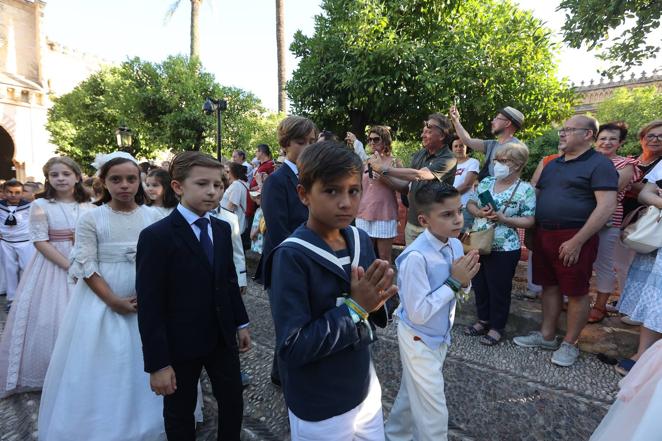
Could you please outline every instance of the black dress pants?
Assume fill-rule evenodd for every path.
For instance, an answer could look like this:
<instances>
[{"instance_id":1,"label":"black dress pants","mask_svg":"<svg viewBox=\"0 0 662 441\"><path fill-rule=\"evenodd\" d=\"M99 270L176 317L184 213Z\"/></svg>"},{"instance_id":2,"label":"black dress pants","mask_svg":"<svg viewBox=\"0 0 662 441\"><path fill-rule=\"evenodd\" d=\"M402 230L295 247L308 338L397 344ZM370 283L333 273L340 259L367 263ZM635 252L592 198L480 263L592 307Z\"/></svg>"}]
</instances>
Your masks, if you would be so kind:
<instances>
[{"instance_id":1,"label":"black dress pants","mask_svg":"<svg viewBox=\"0 0 662 441\"><path fill-rule=\"evenodd\" d=\"M213 394L218 404L218 441L239 441L240 437L243 414L243 403L242 386L238 351L236 347L228 348L224 341L220 339L216 349L206 357L173 364L173 368L175 372L177 389L173 395L164 396L164 417L166 433L168 441L196 441L194 413L197 397L197 384L203 366L211 382Z\"/></svg>"},{"instance_id":2,"label":"black dress pants","mask_svg":"<svg viewBox=\"0 0 662 441\"><path fill-rule=\"evenodd\" d=\"M488 255L479 256L481 267L472 280L472 284L475 294L478 320L489 322L490 328L502 332L505 327L508 318L511 301L512 282L520 255L520 250L512 251L493 251Z\"/></svg>"}]
</instances>

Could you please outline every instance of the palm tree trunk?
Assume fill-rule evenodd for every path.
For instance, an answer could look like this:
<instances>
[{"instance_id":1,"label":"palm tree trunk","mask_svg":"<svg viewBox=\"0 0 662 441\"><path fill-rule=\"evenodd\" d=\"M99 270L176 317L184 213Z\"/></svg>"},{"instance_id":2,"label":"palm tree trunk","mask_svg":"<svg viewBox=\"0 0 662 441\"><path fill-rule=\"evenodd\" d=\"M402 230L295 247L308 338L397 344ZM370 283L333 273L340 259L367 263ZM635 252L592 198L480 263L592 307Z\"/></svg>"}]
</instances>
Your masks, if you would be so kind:
<instances>
[{"instance_id":1,"label":"palm tree trunk","mask_svg":"<svg viewBox=\"0 0 662 441\"><path fill-rule=\"evenodd\" d=\"M277 52L278 74L278 112L286 112L286 96L285 87L286 83L285 60L285 32L284 23L285 19L284 6L284 0L276 0L276 32Z\"/></svg>"},{"instance_id":2,"label":"palm tree trunk","mask_svg":"<svg viewBox=\"0 0 662 441\"><path fill-rule=\"evenodd\" d=\"M191 0L191 12L190 35L190 55L191 59L195 57L200 58L200 48L199 25L199 16L202 0Z\"/></svg>"}]
</instances>

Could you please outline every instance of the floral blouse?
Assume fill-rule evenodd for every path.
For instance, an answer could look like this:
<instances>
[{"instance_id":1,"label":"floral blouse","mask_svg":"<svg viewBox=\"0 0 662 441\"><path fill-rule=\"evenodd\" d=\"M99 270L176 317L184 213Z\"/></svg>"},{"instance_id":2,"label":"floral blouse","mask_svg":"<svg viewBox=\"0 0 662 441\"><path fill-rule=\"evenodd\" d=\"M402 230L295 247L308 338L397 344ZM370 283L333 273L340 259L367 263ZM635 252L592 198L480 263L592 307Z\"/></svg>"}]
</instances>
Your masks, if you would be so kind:
<instances>
[{"instance_id":1,"label":"floral blouse","mask_svg":"<svg viewBox=\"0 0 662 441\"><path fill-rule=\"evenodd\" d=\"M503 211L507 217L521 217L534 216L536 205L536 197L534 188L527 182L518 180L505 190L499 193L495 193L494 186L496 179L490 176L485 178L479 183L476 191L472 196L471 200L475 201L481 209L483 207L477 195L488 190L497 204L497 211ZM492 246L492 251L513 251L521 249L519 235L516 228L513 228L500 223L495 223L495 229L494 240ZM480 218L476 217L471 231L479 231L486 230L492 222L485 218ZM504 205L507 203L516 187L519 181L519 186L509 205L503 210Z\"/></svg>"}]
</instances>

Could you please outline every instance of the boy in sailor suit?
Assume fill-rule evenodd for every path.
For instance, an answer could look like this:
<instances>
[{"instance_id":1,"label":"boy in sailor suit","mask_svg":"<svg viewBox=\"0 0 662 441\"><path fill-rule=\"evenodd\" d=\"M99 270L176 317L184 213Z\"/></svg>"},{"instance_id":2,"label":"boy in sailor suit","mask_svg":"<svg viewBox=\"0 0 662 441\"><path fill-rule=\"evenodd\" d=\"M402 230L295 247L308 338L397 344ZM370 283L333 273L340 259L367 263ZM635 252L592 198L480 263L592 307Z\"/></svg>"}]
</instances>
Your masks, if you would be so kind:
<instances>
[{"instance_id":1,"label":"boy in sailor suit","mask_svg":"<svg viewBox=\"0 0 662 441\"><path fill-rule=\"evenodd\" d=\"M374 323L385 327L387 315L383 305L398 290L393 284L394 271L386 261L375 259L371 240L365 232L349 226L357 212L361 194L362 163L357 155L342 144L332 141L324 141L309 146L298 159L299 176L298 195L309 211L308 220L296 230L267 257L265 269L265 284L269 288L277 342L276 350L285 400L288 408L292 440L343 441L361 440L380 441L384 439L380 386L371 361L369 346L375 339Z\"/></svg>"},{"instance_id":2,"label":"boy in sailor suit","mask_svg":"<svg viewBox=\"0 0 662 441\"><path fill-rule=\"evenodd\" d=\"M2 238L0 245L2 250L7 292L7 309L8 311L14 298L21 274L28 264L34 253L35 249L30 240L29 217L31 203L26 200L22 199L23 185L20 181L13 179L4 183L4 199L0 201L0 234Z\"/></svg>"}]
</instances>

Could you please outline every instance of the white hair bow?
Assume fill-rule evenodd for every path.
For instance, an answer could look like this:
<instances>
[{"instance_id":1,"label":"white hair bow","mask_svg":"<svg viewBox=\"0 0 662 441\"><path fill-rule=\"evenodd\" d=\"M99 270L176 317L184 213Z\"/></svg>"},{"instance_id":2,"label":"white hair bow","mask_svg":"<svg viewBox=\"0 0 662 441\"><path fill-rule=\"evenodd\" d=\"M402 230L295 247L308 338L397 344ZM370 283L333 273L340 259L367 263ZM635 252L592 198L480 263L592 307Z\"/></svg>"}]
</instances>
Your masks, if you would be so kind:
<instances>
[{"instance_id":1,"label":"white hair bow","mask_svg":"<svg viewBox=\"0 0 662 441\"><path fill-rule=\"evenodd\" d=\"M124 158L129 160L135 163L135 164L139 164L137 160L130 154L126 152L121 151L117 151L109 154L100 154L96 155L95 160L91 165L98 170L106 163L111 160L117 158Z\"/></svg>"}]
</instances>

